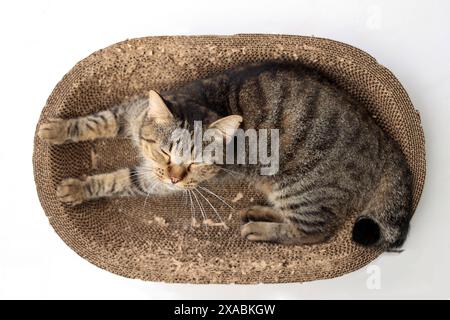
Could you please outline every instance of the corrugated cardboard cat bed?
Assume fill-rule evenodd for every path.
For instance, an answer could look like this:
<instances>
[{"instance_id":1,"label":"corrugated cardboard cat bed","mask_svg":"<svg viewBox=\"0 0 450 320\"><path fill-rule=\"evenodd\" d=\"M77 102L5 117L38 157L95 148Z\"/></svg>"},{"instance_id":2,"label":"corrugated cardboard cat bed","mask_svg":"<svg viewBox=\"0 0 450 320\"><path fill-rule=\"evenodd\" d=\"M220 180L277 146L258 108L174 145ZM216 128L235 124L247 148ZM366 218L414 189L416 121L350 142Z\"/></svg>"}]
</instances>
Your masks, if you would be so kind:
<instances>
[{"instance_id":1,"label":"corrugated cardboard cat bed","mask_svg":"<svg viewBox=\"0 0 450 320\"><path fill-rule=\"evenodd\" d=\"M215 197L210 198L226 222L228 228L212 223L191 225L191 207L182 194L168 198L132 198L94 201L74 207L65 206L57 199L55 190L58 183L65 178L110 171L136 162L136 155L128 140L111 140L50 146L36 137L33 162L35 179L40 200L51 224L62 239L81 256L99 267L123 276L155 281L202 283L249 283L300 282L339 276L365 266L380 254L378 250L359 247L351 241L351 229L357 213L348 220L335 237L325 244L309 246L281 246L273 244L248 242L240 238L238 215ZM400 143L414 175L414 208L418 202L425 178L425 162L424 139L419 116L401 85L392 74L369 55L350 46L334 41L309 37L269 35L237 35L233 36L151 37L124 41L97 52L78 63L54 89L42 113L40 123L50 117L68 118L92 113L118 104L128 97L153 89L162 91L201 77L241 64L266 60L297 61L321 70L366 105L382 127ZM258 194L249 185L209 185L212 189L238 210L257 200ZM205 201L203 206L212 222L217 218Z\"/></svg>"}]
</instances>

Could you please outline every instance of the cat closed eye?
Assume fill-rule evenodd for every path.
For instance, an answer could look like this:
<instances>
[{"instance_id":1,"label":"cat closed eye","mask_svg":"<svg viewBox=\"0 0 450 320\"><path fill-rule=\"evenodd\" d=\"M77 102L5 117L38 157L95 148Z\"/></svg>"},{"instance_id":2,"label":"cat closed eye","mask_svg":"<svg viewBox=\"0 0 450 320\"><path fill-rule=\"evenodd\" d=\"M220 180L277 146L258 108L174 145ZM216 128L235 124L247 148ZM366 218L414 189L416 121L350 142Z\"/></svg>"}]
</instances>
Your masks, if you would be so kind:
<instances>
[{"instance_id":1,"label":"cat closed eye","mask_svg":"<svg viewBox=\"0 0 450 320\"><path fill-rule=\"evenodd\" d=\"M167 150L163 148L160 148L160 151L165 155L169 157L170 157L170 151Z\"/></svg>"},{"instance_id":2,"label":"cat closed eye","mask_svg":"<svg viewBox=\"0 0 450 320\"><path fill-rule=\"evenodd\" d=\"M169 164L170 162L170 153L166 150L160 147L156 142L157 141L150 141L147 139L143 139L144 143L144 149L147 150L147 154L156 162Z\"/></svg>"},{"instance_id":3,"label":"cat closed eye","mask_svg":"<svg viewBox=\"0 0 450 320\"><path fill-rule=\"evenodd\" d=\"M209 169L207 168L210 168L210 165L206 163L191 163L187 168L188 171L199 170L201 172L202 172Z\"/></svg>"},{"instance_id":4,"label":"cat closed eye","mask_svg":"<svg viewBox=\"0 0 450 320\"><path fill-rule=\"evenodd\" d=\"M171 160L171 156L169 151L162 148L159 149L167 164L170 164Z\"/></svg>"},{"instance_id":5,"label":"cat closed eye","mask_svg":"<svg viewBox=\"0 0 450 320\"><path fill-rule=\"evenodd\" d=\"M208 164L197 162L193 162L189 164L187 168L188 168L188 170L196 169L201 168L206 166Z\"/></svg>"}]
</instances>

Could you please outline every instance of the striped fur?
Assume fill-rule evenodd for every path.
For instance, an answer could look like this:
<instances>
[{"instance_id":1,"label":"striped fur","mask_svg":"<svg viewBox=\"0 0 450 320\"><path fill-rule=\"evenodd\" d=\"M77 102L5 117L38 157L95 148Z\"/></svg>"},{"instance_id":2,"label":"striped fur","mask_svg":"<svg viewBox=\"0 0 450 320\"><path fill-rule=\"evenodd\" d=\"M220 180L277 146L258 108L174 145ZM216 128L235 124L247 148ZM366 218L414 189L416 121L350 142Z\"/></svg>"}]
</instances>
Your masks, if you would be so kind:
<instances>
[{"instance_id":1,"label":"striped fur","mask_svg":"<svg viewBox=\"0 0 450 320\"><path fill-rule=\"evenodd\" d=\"M261 177L259 165L233 166L229 168L242 173L266 195L267 203L242 210L242 236L253 241L267 241L289 244L308 244L326 241L336 230L351 211L361 212L361 223L355 223L353 238L359 243L390 248L400 246L405 241L411 215L412 177L405 159L397 144L381 130L363 106L321 75L302 66L276 63L265 63L236 68L205 79L197 80L158 96L138 98L132 102L85 117L67 120L51 119L40 127L39 136L50 143L56 144L122 136L130 136L142 155L142 164L138 167L90 177L84 180L65 179L57 189L62 201L73 204L102 197L152 193L163 194L193 188L217 175L220 169L214 165L183 163L175 167L171 162L172 152L169 135L178 127L192 128L193 120L202 120L206 125L230 115L239 115L243 117L242 129L265 129L276 128L280 130L280 170L275 176Z\"/></svg>"}]
</instances>

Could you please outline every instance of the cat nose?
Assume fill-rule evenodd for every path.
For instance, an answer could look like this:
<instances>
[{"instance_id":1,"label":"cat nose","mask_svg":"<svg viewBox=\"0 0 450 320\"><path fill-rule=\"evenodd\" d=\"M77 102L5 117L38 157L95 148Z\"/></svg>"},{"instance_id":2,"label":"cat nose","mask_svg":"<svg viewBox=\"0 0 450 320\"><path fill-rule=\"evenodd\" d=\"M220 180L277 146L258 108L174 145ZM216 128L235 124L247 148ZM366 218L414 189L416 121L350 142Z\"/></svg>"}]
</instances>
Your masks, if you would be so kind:
<instances>
[{"instance_id":1,"label":"cat nose","mask_svg":"<svg viewBox=\"0 0 450 320\"><path fill-rule=\"evenodd\" d=\"M174 176L170 177L170 179L173 185L174 184L175 184L181 180L180 178L176 177L172 177Z\"/></svg>"},{"instance_id":2,"label":"cat nose","mask_svg":"<svg viewBox=\"0 0 450 320\"><path fill-rule=\"evenodd\" d=\"M175 184L182 180L186 174L186 172L185 168L179 165L173 165L169 167L169 171L168 174L172 184Z\"/></svg>"}]
</instances>

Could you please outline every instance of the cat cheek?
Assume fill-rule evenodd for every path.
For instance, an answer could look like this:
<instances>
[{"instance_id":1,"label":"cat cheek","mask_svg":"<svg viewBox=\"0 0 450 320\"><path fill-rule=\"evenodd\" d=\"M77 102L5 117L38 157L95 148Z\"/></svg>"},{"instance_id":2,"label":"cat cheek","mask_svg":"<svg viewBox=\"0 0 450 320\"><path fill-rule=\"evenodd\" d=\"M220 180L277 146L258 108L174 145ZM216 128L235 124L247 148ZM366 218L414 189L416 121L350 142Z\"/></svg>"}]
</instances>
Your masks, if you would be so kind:
<instances>
[{"instance_id":1,"label":"cat cheek","mask_svg":"<svg viewBox=\"0 0 450 320\"><path fill-rule=\"evenodd\" d=\"M149 150L144 150L143 154L145 158L152 161L152 162L156 162L155 157L154 157L152 152Z\"/></svg>"},{"instance_id":2,"label":"cat cheek","mask_svg":"<svg viewBox=\"0 0 450 320\"><path fill-rule=\"evenodd\" d=\"M147 143L143 143L141 144L142 152L146 158L151 160L155 160L154 153L150 144Z\"/></svg>"}]
</instances>

